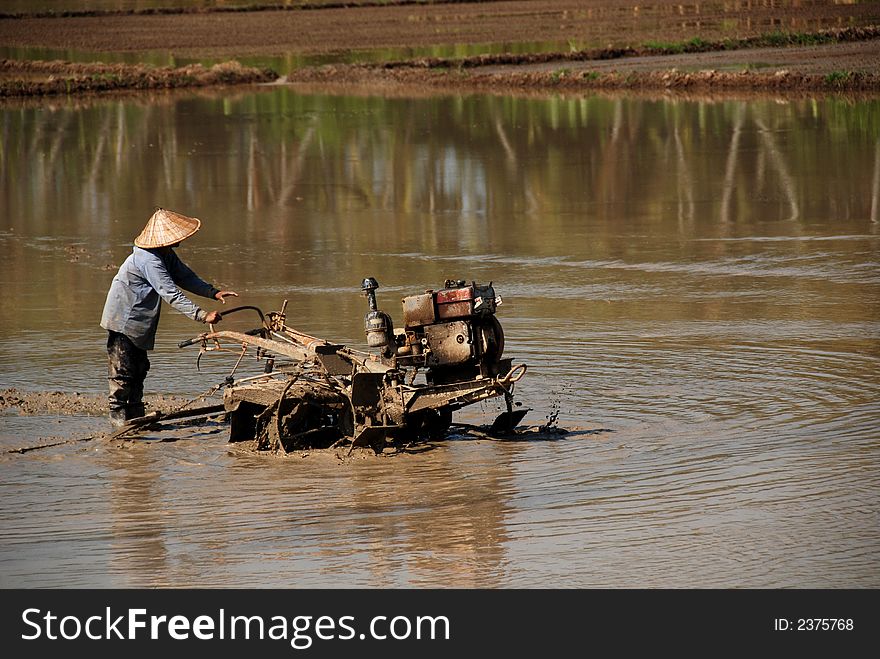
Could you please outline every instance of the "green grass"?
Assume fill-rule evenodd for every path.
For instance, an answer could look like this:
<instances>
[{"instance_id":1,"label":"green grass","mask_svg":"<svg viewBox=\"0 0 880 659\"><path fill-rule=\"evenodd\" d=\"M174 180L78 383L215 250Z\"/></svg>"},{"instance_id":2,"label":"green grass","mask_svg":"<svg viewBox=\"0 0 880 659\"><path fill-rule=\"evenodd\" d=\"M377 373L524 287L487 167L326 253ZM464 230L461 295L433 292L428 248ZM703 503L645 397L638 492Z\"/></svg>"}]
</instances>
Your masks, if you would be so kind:
<instances>
[{"instance_id":1,"label":"green grass","mask_svg":"<svg viewBox=\"0 0 880 659\"><path fill-rule=\"evenodd\" d=\"M668 54L678 54L688 52L698 52L707 50L713 46L712 42L708 42L699 37L695 37L689 40L678 42L667 42L649 41L644 43L643 47L648 50Z\"/></svg>"},{"instance_id":2,"label":"green grass","mask_svg":"<svg viewBox=\"0 0 880 659\"><path fill-rule=\"evenodd\" d=\"M839 87L848 83L856 76L852 71L834 71L823 77L827 85Z\"/></svg>"},{"instance_id":3,"label":"green grass","mask_svg":"<svg viewBox=\"0 0 880 659\"><path fill-rule=\"evenodd\" d=\"M740 39L727 39L715 42L696 37L685 41L675 42L649 41L644 43L642 47L646 50L662 54L678 54L690 52L703 52L711 50L731 50L752 47L771 47L778 48L790 46L808 46L835 42L839 40L832 34L816 33L784 32L777 30L766 34Z\"/></svg>"}]
</instances>

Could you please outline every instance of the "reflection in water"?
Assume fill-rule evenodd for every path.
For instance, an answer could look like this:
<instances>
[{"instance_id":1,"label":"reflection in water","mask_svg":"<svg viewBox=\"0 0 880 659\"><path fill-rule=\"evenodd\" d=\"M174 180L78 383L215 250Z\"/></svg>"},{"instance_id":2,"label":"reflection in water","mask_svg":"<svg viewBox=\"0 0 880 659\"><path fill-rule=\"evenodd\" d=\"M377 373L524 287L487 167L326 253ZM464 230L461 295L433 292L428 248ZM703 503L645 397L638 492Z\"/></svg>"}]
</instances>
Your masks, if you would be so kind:
<instances>
[{"instance_id":1,"label":"reflection in water","mask_svg":"<svg viewBox=\"0 0 880 659\"><path fill-rule=\"evenodd\" d=\"M743 224L753 221L755 191L765 221L796 221L802 213L851 221L867 214L874 196L870 178L846 176L846 169L876 170L874 148L850 151L840 138L871 140L874 100L848 108L846 101L834 99L794 101L775 108L771 101L702 103L594 98L534 100L493 97L440 98L421 103L424 109L414 113L407 99L301 96L284 90L235 98L193 98L143 106L133 102L109 101L80 109L52 106L6 112L2 115L5 146L0 161L7 192L3 201L7 228L38 236L98 234L103 247L128 239L130 217L118 215L166 198L217 217L213 239L260 239L285 239L295 227L300 244L330 239L344 246L346 218L336 212L383 212L374 244L387 244L387 233L403 229L406 242L426 249L442 243L450 210L459 214L460 230L483 212L485 229L496 230L502 216L514 213L528 231L544 226L562 194L568 208L586 212L586 219L619 224L645 218L659 228L670 216L651 211L656 203L691 209L700 199L701 215ZM803 196L790 171L799 166L799 176L833 176L828 195ZM317 225L300 222L300 215L335 214ZM553 253L567 240L564 234L551 234ZM224 221L229 209L241 213L240 222ZM449 235L446 241L469 239L468 230ZM667 185L671 171L679 184Z\"/></svg>"},{"instance_id":2,"label":"reflection in water","mask_svg":"<svg viewBox=\"0 0 880 659\"><path fill-rule=\"evenodd\" d=\"M163 504L161 467L151 455L135 460L131 454L117 452L107 460L109 472L107 476L110 513L111 561L108 572L115 575L125 575L124 583L114 582L114 587L159 587L175 585L166 581L169 573L168 552L165 541L165 530L167 523L167 509ZM101 524L97 518L93 523Z\"/></svg>"},{"instance_id":3,"label":"reflection in water","mask_svg":"<svg viewBox=\"0 0 880 659\"><path fill-rule=\"evenodd\" d=\"M509 495L511 472L509 460L487 447L463 446L454 451L440 449L395 460L373 458L344 469L333 456L296 457L296 463L243 455L225 455L217 443L202 447L190 443L182 447L167 444L108 450L99 459L108 463L106 495L112 496L109 520L96 514L88 521L99 528L109 522L111 560L99 582L116 586L165 587L186 584L242 584L257 576L282 586L339 585L353 581L370 586L436 586L440 574L443 586L504 586L505 498ZM480 478L461 479L468 472Z\"/></svg>"},{"instance_id":4,"label":"reflection in water","mask_svg":"<svg viewBox=\"0 0 880 659\"><path fill-rule=\"evenodd\" d=\"M789 174L787 165L778 148L775 140L769 129L760 120L756 120L756 124L760 130L761 135L767 146L766 151L772 159L774 167L779 176L781 187L784 192L789 204L790 212L789 220L797 220L800 214L795 192L795 187L794 182Z\"/></svg>"},{"instance_id":5,"label":"reflection in water","mask_svg":"<svg viewBox=\"0 0 880 659\"><path fill-rule=\"evenodd\" d=\"M873 184L871 198L871 207L870 216L872 223L878 223L878 207L880 207L880 138L878 138L875 150L875 158L873 170L874 171Z\"/></svg>"},{"instance_id":6,"label":"reflection in water","mask_svg":"<svg viewBox=\"0 0 880 659\"><path fill-rule=\"evenodd\" d=\"M723 225L728 225L730 221L730 215L729 206L734 188L734 176L736 172L739 149L739 142L741 137L745 114L745 109L744 105L738 108L735 116L730 145L728 151L727 164L725 172L720 215L720 220Z\"/></svg>"},{"instance_id":7,"label":"reflection in water","mask_svg":"<svg viewBox=\"0 0 880 659\"><path fill-rule=\"evenodd\" d=\"M806 99L703 100L573 97L305 95L276 88L219 97L207 93L31 104L1 109L0 283L13 302L0 306L0 387L104 391L104 351L98 321L108 281L155 204L201 217L204 227L185 249L187 261L242 293L242 303L273 309L289 298L288 319L302 331L363 347L361 278L377 276L380 305L399 319L399 298L453 276L496 282L509 355L531 366L517 393L537 425L559 408L562 425L613 431L573 434L556 441L501 443L452 440L427 453L338 464L333 455L277 460L226 452L222 434L180 429L175 442L65 447L0 460L0 577L3 585L527 586L877 586L880 362L880 278L877 223L880 169L878 100ZM147 388L194 395L223 380L231 364L206 356L200 373L174 343L199 331L186 317L165 315ZM55 419L1 420L3 435L59 433ZM487 403L462 420L491 418L497 404ZM230 329L252 322L229 318Z\"/></svg>"}]
</instances>

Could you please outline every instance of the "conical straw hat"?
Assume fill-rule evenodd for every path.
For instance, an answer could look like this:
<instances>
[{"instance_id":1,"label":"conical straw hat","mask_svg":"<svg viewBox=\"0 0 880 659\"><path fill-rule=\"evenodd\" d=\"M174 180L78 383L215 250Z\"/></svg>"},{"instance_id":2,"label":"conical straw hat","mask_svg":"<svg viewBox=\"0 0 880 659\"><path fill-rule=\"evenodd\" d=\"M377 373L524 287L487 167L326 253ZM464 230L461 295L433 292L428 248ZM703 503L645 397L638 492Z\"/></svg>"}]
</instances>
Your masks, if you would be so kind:
<instances>
[{"instance_id":1,"label":"conical straw hat","mask_svg":"<svg viewBox=\"0 0 880 659\"><path fill-rule=\"evenodd\" d=\"M143 230L133 243L138 247L146 249L162 247L173 245L191 236L198 231L201 223L199 219L186 216L166 209L158 208L152 216Z\"/></svg>"}]
</instances>

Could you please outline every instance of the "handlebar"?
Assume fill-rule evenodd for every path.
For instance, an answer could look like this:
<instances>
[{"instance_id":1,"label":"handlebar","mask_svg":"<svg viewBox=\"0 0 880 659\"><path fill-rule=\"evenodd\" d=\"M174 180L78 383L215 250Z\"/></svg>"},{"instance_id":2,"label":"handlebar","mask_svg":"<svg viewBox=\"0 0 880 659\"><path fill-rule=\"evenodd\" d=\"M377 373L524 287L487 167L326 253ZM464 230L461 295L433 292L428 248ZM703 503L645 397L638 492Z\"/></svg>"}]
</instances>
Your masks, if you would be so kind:
<instances>
[{"instance_id":1,"label":"handlebar","mask_svg":"<svg viewBox=\"0 0 880 659\"><path fill-rule=\"evenodd\" d=\"M206 332L190 339L185 340L178 343L178 348L184 348L199 343L208 339L213 334ZM256 328L242 333L249 336L261 336L263 332L263 328Z\"/></svg>"},{"instance_id":2,"label":"handlebar","mask_svg":"<svg viewBox=\"0 0 880 659\"><path fill-rule=\"evenodd\" d=\"M266 327L265 317L261 309L255 306L250 306L246 305L233 308L220 313L221 318L230 314L245 310L254 310L260 317L263 327ZM180 349L202 342L209 336L209 333L203 333L195 337L179 342L177 347ZM263 330L261 329L248 331L246 334L255 335L259 334Z\"/></svg>"},{"instance_id":3,"label":"handlebar","mask_svg":"<svg viewBox=\"0 0 880 659\"><path fill-rule=\"evenodd\" d=\"M178 348L184 348L193 345L202 341L207 337L207 333L204 333L196 337L182 341L178 343Z\"/></svg>"},{"instance_id":4,"label":"handlebar","mask_svg":"<svg viewBox=\"0 0 880 659\"><path fill-rule=\"evenodd\" d=\"M221 317L224 317L233 313L244 310L254 310L260 317L261 321L265 326L265 317L261 309L255 306L240 306L221 312Z\"/></svg>"}]
</instances>

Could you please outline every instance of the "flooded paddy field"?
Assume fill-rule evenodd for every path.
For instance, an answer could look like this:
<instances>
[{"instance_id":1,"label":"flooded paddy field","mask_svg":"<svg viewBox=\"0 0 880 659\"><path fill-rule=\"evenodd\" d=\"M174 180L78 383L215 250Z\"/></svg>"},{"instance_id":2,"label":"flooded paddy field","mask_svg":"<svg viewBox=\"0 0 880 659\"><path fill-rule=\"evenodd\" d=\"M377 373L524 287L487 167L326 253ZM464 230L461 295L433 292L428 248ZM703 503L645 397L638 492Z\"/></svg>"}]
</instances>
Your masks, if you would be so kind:
<instances>
[{"instance_id":1,"label":"flooded paddy field","mask_svg":"<svg viewBox=\"0 0 880 659\"><path fill-rule=\"evenodd\" d=\"M662 98L603 95L560 96L319 94L279 87L234 93L194 93L17 104L1 108L0 282L7 294L0 310L0 388L100 399L106 386L106 335L98 326L104 296L117 266L157 204L202 218L202 230L178 252L204 278L240 293L238 302L272 310L288 299L288 325L317 336L364 348L362 278L377 277L379 306L400 320L400 298L455 277L493 283L505 302L497 312L507 334L505 354L530 365L516 397L531 409L524 424L556 423L569 431L500 442L454 434L423 452L342 460L316 453L277 458L230 448L223 425L187 426L125 442L86 441L0 457L0 586L533 587L878 587L880 451L880 104L874 98ZM175 347L203 327L165 308L147 386L148 392L186 399L222 382L233 362L211 353L195 368L195 352ZM0 448L100 434L109 428L96 407L22 415L11 405L0 413ZM456 421L481 424L501 410L490 402L464 411ZM248 318L229 317L226 328L248 329Z\"/></svg>"},{"instance_id":2,"label":"flooded paddy field","mask_svg":"<svg viewBox=\"0 0 880 659\"><path fill-rule=\"evenodd\" d=\"M342 7L332 2L241 3L231 6L221 2L100 0L25 3L12 0L0 14L0 97L103 93L122 90L211 85L239 85L283 77L302 86L313 84L384 87L434 87L459 91L560 89L577 90L651 89L873 92L879 89L877 40L880 16L874 3L842 3L831 0L757 2L753 3L656 1L647 5L593 0L429 2L367 0Z\"/></svg>"},{"instance_id":3,"label":"flooded paddy field","mask_svg":"<svg viewBox=\"0 0 880 659\"><path fill-rule=\"evenodd\" d=\"M71 51L168 54L174 57L256 57L386 50L385 58L470 55L485 52L569 51L573 49L690 41L696 37L706 40L734 39L775 32L805 33L832 28L857 27L878 24L880 13L873 2L839 2L835 0L768 0L749 2L658 0L642 4L624 0L518 0L479 2L370 3L360 7L332 7L301 11L287 2L289 11L228 11L230 6L191 0L157 0L153 4L120 0L76 2L72 0L30 2L15 0L2 3L7 14L25 14L20 18L0 18L0 45L10 48L40 47ZM65 17L41 17L47 9L57 12L73 11L74 15ZM187 13L161 14L156 6L177 8ZM236 2L241 7L274 4ZM92 10L99 15L83 15Z\"/></svg>"}]
</instances>

